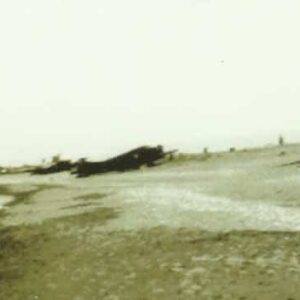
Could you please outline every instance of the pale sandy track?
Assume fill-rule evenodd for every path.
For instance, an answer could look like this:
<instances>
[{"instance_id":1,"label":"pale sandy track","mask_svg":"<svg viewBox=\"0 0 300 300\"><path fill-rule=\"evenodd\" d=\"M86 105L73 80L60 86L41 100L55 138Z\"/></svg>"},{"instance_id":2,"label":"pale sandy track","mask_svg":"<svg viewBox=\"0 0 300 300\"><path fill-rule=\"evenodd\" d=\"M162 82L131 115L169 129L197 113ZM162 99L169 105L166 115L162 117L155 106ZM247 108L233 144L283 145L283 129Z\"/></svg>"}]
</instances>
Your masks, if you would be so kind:
<instances>
[{"instance_id":1,"label":"pale sandy track","mask_svg":"<svg viewBox=\"0 0 300 300\"><path fill-rule=\"evenodd\" d=\"M153 227L160 225L164 225L174 227L187 227L192 228L197 227L200 229L212 231L248 230L271 231L300 231L300 208L296 207L284 207L276 204L255 200L247 200L241 201L220 197L207 195L197 190L193 191L189 189L173 187L164 187L163 184L155 187L151 186L138 187L125 189L113 196L107 199L104 203L112 203L121 208L122 213L119 219L113 220L108 227L128 229L139 229Z\"/></svg>"}]
</instances>

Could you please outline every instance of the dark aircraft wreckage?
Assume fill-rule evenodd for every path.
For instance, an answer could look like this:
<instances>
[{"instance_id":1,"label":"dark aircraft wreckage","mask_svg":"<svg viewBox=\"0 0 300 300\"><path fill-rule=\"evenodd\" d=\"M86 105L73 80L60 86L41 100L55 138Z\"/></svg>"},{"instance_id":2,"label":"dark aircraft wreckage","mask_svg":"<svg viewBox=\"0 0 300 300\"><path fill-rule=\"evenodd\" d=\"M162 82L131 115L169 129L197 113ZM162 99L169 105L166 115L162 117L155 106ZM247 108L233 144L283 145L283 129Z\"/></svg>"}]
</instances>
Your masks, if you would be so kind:
<instances>
[{"instance_id":1,"label":"dark aircraft wreckage","mask_svg":"<svg viewBox=\"0 0 300 300\"><path fill-rule=\"evenodd\" d=\"M85 177L87 176L115 171L116 172L123 172L132 170L136 170L143 166L153 167L161 164L163 159L167 157L171 159L174 152L176 152L175 150L167 152L164 151L162 146L152 147L147 146L143 146L135 149L128 152L107 160L100 162L91 162L83 161L80 163L78 163L76 169L72 173L77 175L79 177Z\"/></svg>"},{"instance_id":2,"label":"dark aircraft wreckage","mask_svg":"<svg viewBox=\"0 0 300 300\"><path fill-rule=\"evenodd\" d=\"M49 167L45 168L40 167L35 169L30 172L33 174L47 174L66 171L70 171L78 177L85 177L90 176L96 174L101 174L111 172L123 172L132 170L136 170L143 166L152 167L156 166L161 164L165 158L172 159L173 155L176 151L176 150L165 152L164 151L162 146L152 147L147 146L143 146L120 155L104 161L96 162L90 162L83 159L76 163L72 163L69 161L61 161L54 164Z\"/></svg>"},{"instance_id":3,"label":"dark aircraft wreckage","mask_svg":"<svg viewBox=\"0 0 300 300\"><path fill-rule=\"evenodd\" d=\"M51 166L47 167L41 167L33 168L35 169L28 171L32 174L37 175L44 175L54 173L62 172L67 171L71 171L75 166L76 168L76 163L73 163L69 161L58 161L60 162L53 163Z\"/></svg>"}]
</instances>

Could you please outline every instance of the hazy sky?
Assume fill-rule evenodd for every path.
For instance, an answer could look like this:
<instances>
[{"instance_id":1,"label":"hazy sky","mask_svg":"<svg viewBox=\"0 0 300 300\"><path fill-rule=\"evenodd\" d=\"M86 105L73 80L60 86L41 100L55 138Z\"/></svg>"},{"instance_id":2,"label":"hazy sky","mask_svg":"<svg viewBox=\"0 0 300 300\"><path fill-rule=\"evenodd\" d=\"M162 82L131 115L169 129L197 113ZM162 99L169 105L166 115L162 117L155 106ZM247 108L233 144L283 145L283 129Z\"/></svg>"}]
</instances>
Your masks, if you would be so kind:
<instances>
[{"instance_id":1,"label":"hazy sky","mask_svg":"<svg viewBox=\"0 0 300 300\"><path fill-rule=\"evenodd\" d=\"M99 158L143 144L160 144L188 151L201 151L205 145L212 148L273 142L281 132L292 140L300 139L300 44L299 40L300 18L300 0L76 0L0 0L0 103L1 107L0 130L1 136L0 163L31 162L58 153L74 158L84 156Z\"/></svg>"}]
</instances>

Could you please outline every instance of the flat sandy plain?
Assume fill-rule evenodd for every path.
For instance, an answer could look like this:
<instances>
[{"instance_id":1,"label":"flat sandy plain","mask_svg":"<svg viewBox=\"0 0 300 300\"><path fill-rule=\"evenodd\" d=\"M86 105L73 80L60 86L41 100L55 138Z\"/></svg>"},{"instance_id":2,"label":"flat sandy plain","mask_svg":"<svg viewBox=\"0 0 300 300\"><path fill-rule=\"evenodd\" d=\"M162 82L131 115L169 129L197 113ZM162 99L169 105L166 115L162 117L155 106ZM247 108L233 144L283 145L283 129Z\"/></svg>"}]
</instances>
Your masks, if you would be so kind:
<instances>
[{"instance_id":1,"label":"flat sandy plain","mask_svg":"<svg viewBox=\"0 0 300 300\"><path fill-rule=\"evenodd\" d=\"M200 155L185 156L159 167L120 174L110 174L79 179L65 173L46 176L14 175L0 176L0 194L14 197L0 212L0 299L11 300L112 300L186 299L295 300L300 298L300 170L297 165L281 166L300 159L300 145L289 145L284 147L273 147L228 153L215 153L206 160Z\"/></svg>"}]
</instances>

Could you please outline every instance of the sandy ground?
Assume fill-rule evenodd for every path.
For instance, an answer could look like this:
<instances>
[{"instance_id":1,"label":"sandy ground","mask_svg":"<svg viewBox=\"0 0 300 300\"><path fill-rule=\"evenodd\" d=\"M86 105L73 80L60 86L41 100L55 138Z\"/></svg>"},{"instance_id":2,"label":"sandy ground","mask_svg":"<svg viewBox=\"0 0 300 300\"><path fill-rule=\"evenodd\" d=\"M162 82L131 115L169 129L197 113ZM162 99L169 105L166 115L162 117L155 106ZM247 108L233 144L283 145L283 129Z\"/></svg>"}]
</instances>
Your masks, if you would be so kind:
<instances>
[{"instance_id":1,"label":"sandy ground","mask_svg":"<svg viewBox=\"0 0 300 300\"><path fill-rule=\"evenodd\" d=\"M299 159L300 145L291 145L283 148L271 148L215 154L205 160L200 156L185 157L160 167L122 174L111 174L81 179L77 179L65 173L46 176L34 176L24 175L0 177L0 194L7 196L0 201L15 199L0 211L0 299L60 299L64 300L117 299L270 299L300 299L299 279L300 273L300 171L296 165L285 167L281 165Z\"/></svg>"}]
</instances>

